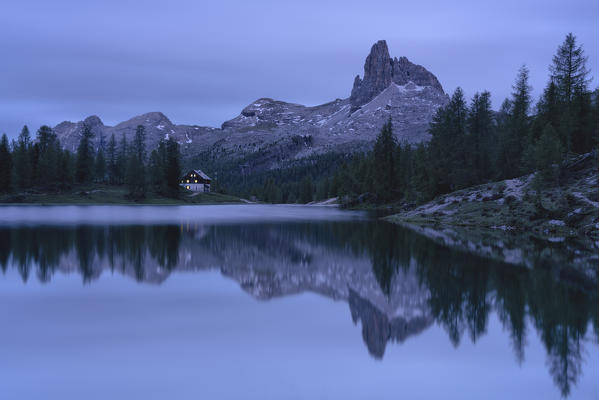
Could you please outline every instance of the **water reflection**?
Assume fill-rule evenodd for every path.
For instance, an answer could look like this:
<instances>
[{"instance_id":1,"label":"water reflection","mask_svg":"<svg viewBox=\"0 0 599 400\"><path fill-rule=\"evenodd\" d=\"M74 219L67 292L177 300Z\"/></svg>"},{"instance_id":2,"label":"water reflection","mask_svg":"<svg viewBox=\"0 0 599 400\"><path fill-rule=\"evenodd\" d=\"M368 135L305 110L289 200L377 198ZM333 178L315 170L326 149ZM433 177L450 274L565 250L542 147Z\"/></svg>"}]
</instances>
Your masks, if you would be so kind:
<instances>
[{"instance_id":1,"label":"water reflection","mask_svg":"<svg viewBox=\"0 0 599 400\"><path fill-rule=\"evenodd\" d=\"M360 323L364 342L372 357L382 359L388 342L401 343L437 324L443 326L452 344L457 347L463 339L475 342L486 333L491 312L496 312L509 335L516 362L521 363L526 359L526 336L537 332L546 348L548 370L562 395L567 396L583 371L585 349L599 334L599 303L594 280L582 277L579 270L541 263L535 268L521 268L447 247L409 230L385 223L364 221L184 226L180 225L100 226L21 226L0 228L0 264L3 271L14 267L25 283L35 275L41 282L50 282L55 273L78 273L86 285L108 270L128 276L140 282L160 284L174 271L197 271L217 268L224 275L238 282L243 289L260 300L308 291L347 301L353 323Z\"/></svg>"}]
</instances>

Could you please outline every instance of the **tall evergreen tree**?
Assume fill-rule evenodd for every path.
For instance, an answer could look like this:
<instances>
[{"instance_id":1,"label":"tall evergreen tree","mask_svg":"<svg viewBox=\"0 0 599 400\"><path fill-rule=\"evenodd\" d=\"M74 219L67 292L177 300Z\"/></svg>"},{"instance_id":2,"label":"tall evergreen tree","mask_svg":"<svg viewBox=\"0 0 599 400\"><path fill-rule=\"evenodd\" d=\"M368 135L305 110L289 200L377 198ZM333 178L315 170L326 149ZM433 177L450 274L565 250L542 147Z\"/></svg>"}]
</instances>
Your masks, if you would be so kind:
<instances>
[{"instance_id":1,"label":"tall evergreen tree","mask_svg":"<svg viewBox=\"0 0 599 400\"><path fill-rule=\"evenodd\" d=\"M599 144L599 88L597 88L594 92L593 96L594 102L594 115L595 113L594 122L594 138L593 142L596 148Z\"/></svg>"},{"instance_id":2,"label":"tall evergreen tree","mask_svg":"<svg viewBox=\"0 0 599 400\"><path fill-rule=\"evenodd\" d=\"M594 143L594 112L591 99L591 93L587 91L581 92L576 91L573 101L569 108L569 118L571 130L570 135L571 135L572 151L576 153L585 153L592 150Z\"/></svg>"},{"instance_id":3,"label":"tall evergreen tree","mask_svg":"<svg viewBox=\"0 0 599 400\"><path fill-rule=\"evenodd\" d=\"M592 114L590 110L590 97L588 87L590 80L588 76L589 72L586 65L588 59L585 54L582 45L578 45L574 35L569 33L562 44L558 48L550 67L551 81L555 86L557 101L559 108L559 120L558 133L565 145L567 151L582 152L588 151L592 145Z\"/></svg>"},{"instance_id":4,"label":"tall evergreen tree","mask_svg":"<svg viewBox=\"0 0 599 400\"><path fill-rule=\"evenodd\" d=\"M313 195L314 189L312 179L310 175L308 175L301 181L300 198L300 203L310 203L313 199ZM270 202L274 203L278 203L279 201L276 190L276 186L271 189L272 193Z\"/></svg>"},{"instance_id":5,"label":"tall evergreen tree","mask_svg":"<svg viewBox=\"0 0 599 400\"><path fill-rule=\"evenodd\" d=\"M491 138L493 126L492 127L493 120L491 106L491 95L489 91L485 91L480 94L476 93L473 98L468 113L468 118L467 122L468 126L468 150L470 154L470 163L475 183L481 182L490 178L492 173L491 168L491 155L489 151L493 144Z\"/></svg>"},{"instance_id":6,"label":"tall evergreen tree","mask_svg":"<svg viewBox=\"0 0 599 400\"><path fill-rule=\"evenodd\" d=\"M71 152L65 150L60 152L59 161L58 175L57 182L61 188L67 188L73 184L75 179L75 169L76 163L74 158Z\"/></svg>"},{"instance_id":7,"label":"tall evergreen tree","mask_svg":"<svg viewBox=\"0 0 599 400\"><path fill-rule=\"evenodd\" d=\"M44 125L37 130L38 160L37 184L43 186L51 186L57 183L58 177L59 160L61 151L59 142L55 133L50 127Z\"/></svg>"},{"instance_id":8,"label":"tall evergreen tree","mask_svg":"<svg viewBox=\"0 0 599 400\"><path fill-rule=\"evenodd\" d=\"M90 127L86 123L83 127L83 131L77 151L77 156L76 179L78 183L84 184L89 183L93 179L94 163L94 154L91 140L93 135Z\"/></svg>"},{"instance_id":9,"label":"tall evergreen tree","mask_svg":"<svg viewBox=\"0 0 599 400\"><path fill-rule=\"evenodd\" d=\"M31 139L28 127L25 125L22 129L13 150L14 156L14 165L16 180L16 186L20 189L24 189L30 187L31 183L32 166L31 163L31 154L32 150Z\"/></svg>"},{"instance_id":10,"label":"tall evergreen tree","mask_svg":"<svg viewBox=\"0 0 599 400\"><path fill-rule=\"evenodd\" d=\"M107 162L107 168L108 180L109 184L113 185L117 184L118 180L117 161L118 154L117 153L117 147L116 138L113 132L109 141L108 146L107 153L108 157Z\"/></svg>"},{"instance_id":11,"label":"tall evergreen tree","mask_svg":"<svg viewBox=\"0 0 599 400\"><path fill-rule=\"evenodd\" d=\"M550 124L547 124L541 136L535 146L535 155L536 167L538 171L538 177L542 183L552 183L556 182L559 175L559 166L558 164L561 159L562 153L561 144L556 131Z\"/></svg>"},{"instance_id":12,"label":"tall evergreen tree","mask_svg":"<svg viewBox=\"0 0 599 400\"><path fill-rule=\"evenodd\" d=\"M550 80L541 97L536 107L536 114L532 133L532 137L535 141L539 139L545 127L549 124L555 129L559 131L561 116L561 108L559 100L557 87L554 81ZM567 135L560 138L564 147L569 139Z\"/></svg>"},{"instance_id":13,"label":"tall evergreen tree","mask_svg":"<svg viewBox=\"0 0 599 400\"><path fill-rule=\"evenodd\" d=\"M569 33L562 44L558 48L556 53L553 58L553 62L550 68L551 76L551 81L556 84L558 91L560 100L568 105L573 102L577 92L587 92L590 81L588 77L589 73L586 64L588 60L581 45L578 45L576 38L572 33Z\"/></svg>"},{"instance_id":14,"label":"tall evergreen tree","mask_svg":"<svg viewBox=\"0 0 599 400\"><path fill-rule=\"evenodd\" d=\"M129 196L135 199L141 199L145 197L147 193L147 184L148 178L146 174L146 168L145 164L146 160L145 135L145 129L142 125L138 125L136 131L129 153L129 157L126 170L126 182L129 192Z\"/></svg>"},{"instance_id":15,"label":"tall evergreen tree","mask_svg":"<svg viewBox=\"0 0 599 400\"><path fill-rule=\"evenodd\" d=\"M513 89L507 129L503 138L503 142L505 158L505 162L503 170L503 176L512 178L522 173L520 165L524 151L524 147L530 134L531 124L529 114L531 103L531 87L529 84L529 71L526 66L522 66L519 70Z\"/></svg>"},{"instance_id":16,"label":"tall evergreen tree","mask_svg":"<svg viewBox=\"0 0 599 400\"><path fill-rule=\"evenodd\" d=\"M167 190L166 163L166 146L164 141L160 141L159 146L151 152L149 162L148 174L150 179L151 189L155 192L162 195L167 195Z\"/></svg>"},{"instance_id":17,"label":"tall evergreen tree","mask_svg":"<svg viewBox=\"0 0 599 400\"><path fill-rule=\"evenodd\" d=\"M119 149L117 157L116 169L115 178L117 184L121 185L125 183L125 175L128 161L129 157L129 146L126 138L124 134L123 135L120 142Z\"/></svg>"},{"instance_id":18,"label":"tall evergreen tree","mask_svg":"<svg viewBox=\"0 0 599 400\"><path fill-rule=\"evenodd\" d=\"M95 181L99 183L104 183L106 180L106 161L103 149L100 147L98 150L95 160L94 171Z\"/></svg>"},{"instance_id":19,"label":"tall evergreen tree","mask_svg":"<svg viewBox=\"0 0 599 400\"><path fill-rule=\"evenodd\" d=\"M430 126L429 132L432 136L430 147L433 165L429 177L436 188L435 193L447 192L467 186L468 182L466 156L464 149L466 134L467 109L462 89L458 87L452 96L449 103L437 111Z\"/></svg>"},{"instance_id":20,"label":"tall evergreen tree","mask_svg":"<svg viewBox=\"0 0 599 400\"><path fill-rule=\"evenodd\" d=\"M374 170L375 174L373 177L374 191L377 196L378 201L388 201L393 198L396 180L396 171L394 161L396 146L396 142L392 130L392 124L390 118L384 125L376 139L374 146L373 153Z\"/></svg>"},{"instance_id":21,"label":"tall evergreen tree","mask_svg":"<svg viewBox=\"0 0 599 400\"><path fill-rule=\"evenodd\" d=\"M0 193L6 193L12 191L12 157L11 153L8 139L6 134L3 134L0 143Z\"/></svg>"},{"instance_id":22,"label":"tall evergreen tree","mask_svg":"<svg viewBox=\"0 0 599 400\"><path fill-rule=\"evenodd\" d=\"M167 155L166 164L166 175L168 190L168 195L172 197L178 197L180 189L179 182L182 172L181 165L180 146L172 137L167 141L166 148Z\"/></svg>"},{"instance_id":23,"label":"tall evergreen tree","mask_svg":"<svg viewBox=\"0 0 599 400\"><path fill-rule=\"evenodd\" d=\"M496 130L495 134L496 138L496 146L493 147L494 153L492 157L492 161L494 169L493 179L497 180L506 175L506 165L508 158L507 145L510 123L510 117L512 106L510 99L506 98L502 103L500 108L495 117L496 123Z\"/></svg>"},{"instance_id":24,"label":"tall evergreen tree","mask_svg":"<svg viewBox=\"0 0 599 400\"><path fill-rule=\"evenodd\" d=\"M106 167L105 147L105 142L103 133L100 133L99 141L98 150L96 154L94 168L94 173L95 181L99 183L105 183L106 179L106 172L107 168Z\"/></svg>"}]
</instances>

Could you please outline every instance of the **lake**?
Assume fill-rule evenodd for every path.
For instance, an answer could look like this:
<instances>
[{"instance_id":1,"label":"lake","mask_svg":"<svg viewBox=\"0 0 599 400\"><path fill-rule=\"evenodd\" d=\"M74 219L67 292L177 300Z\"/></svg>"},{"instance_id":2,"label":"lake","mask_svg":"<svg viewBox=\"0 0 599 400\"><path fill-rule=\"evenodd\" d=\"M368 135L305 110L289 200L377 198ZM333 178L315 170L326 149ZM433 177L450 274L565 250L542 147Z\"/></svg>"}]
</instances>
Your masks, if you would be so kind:
<instances>
[{"instance_id":1,"label":"lake","mask_svg":"<svg viewBox=\"0 0 599 400\"><path fill-rule=\"evenodd\" d=\"M599 293L594 282L566 272L546 260L563 260L558 245L528 247L526 258L507 242L521 239L502 239L503 259L444 245L426 235L382 221L367 214L326 207L245 205L169 207L113 206L0 207L0 378L2 398L11 399L397 399L526 399L599 399Z\"/></svg>"}]
</instances>

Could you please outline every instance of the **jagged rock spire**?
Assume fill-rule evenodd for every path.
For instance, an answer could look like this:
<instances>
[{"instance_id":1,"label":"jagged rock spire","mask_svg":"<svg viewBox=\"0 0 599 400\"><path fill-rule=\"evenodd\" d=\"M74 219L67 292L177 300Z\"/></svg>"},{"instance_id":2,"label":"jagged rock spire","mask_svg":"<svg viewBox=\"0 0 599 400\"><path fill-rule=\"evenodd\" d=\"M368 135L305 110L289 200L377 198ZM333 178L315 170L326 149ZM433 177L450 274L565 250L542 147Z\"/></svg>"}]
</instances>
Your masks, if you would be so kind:
<instances>
[{"instance_id":1,"label":"jagged rock spire","mask_svg":"<svg viewBox=\"0 0 599 400\"><path fill-rule=\"evenodd\" d=\"M359 75L355 78L353 87L350 98L351 110L352 112L371 100L384 90L393 82L399 85L404 85L411 81L420 86L429 86L437 89L443 92L443 88L435 76L423 67L412 63L405 57L396 58L392 59L389 54L388 48L385 40L379 40L372 47L364 65L364 78L360 79Z\"/></svg>"}]
</instances>

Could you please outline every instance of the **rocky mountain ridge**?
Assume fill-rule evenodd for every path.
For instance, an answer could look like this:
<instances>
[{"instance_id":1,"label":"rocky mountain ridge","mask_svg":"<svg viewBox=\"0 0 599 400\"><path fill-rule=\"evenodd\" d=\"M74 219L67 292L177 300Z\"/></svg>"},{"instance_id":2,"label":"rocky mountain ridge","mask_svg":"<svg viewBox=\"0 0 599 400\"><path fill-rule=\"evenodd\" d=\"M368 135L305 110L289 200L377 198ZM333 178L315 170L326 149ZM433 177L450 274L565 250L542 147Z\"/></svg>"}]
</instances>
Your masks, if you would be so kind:
<instances>
[{"instance_id":1,"label":"rocky mountain ridge","mask_svg":"<svg viewBox=\"0 0 599 400\"><path fill-rule=\"evenodd\" d=\"M85 123L91 127L97 146L102 135L106 141L113 133L119 142L124 135L130 141L138 125L145 126L148 148L153 149L161 140L173 137L181 144L184 158L189 159L200 154L218 155L222 160L233 160L266 151L278 155L273 158L264 158L262 168L269 169L279 167L288 162L316 154L361 151L369 149L383 124L391 118L396 138L403 143L420 143L429 139L428 126L437 109L447 103L448 98L437 78L423 67L412 63L405 57L391 58L385 41L379 41L373 45L364 65L364 79L356 77L350 97L315 106L306 106L262 97L245 107L237 117L223 123L220 128L174 124L161 112L153 112L141 115L113 126L105 126L98 116L91 116L80 122L63 122L54 128L64 147L72 151L76 149ZM260 157L256 157L256 163L260 164Z\"/></svg>"}]
</instances>

